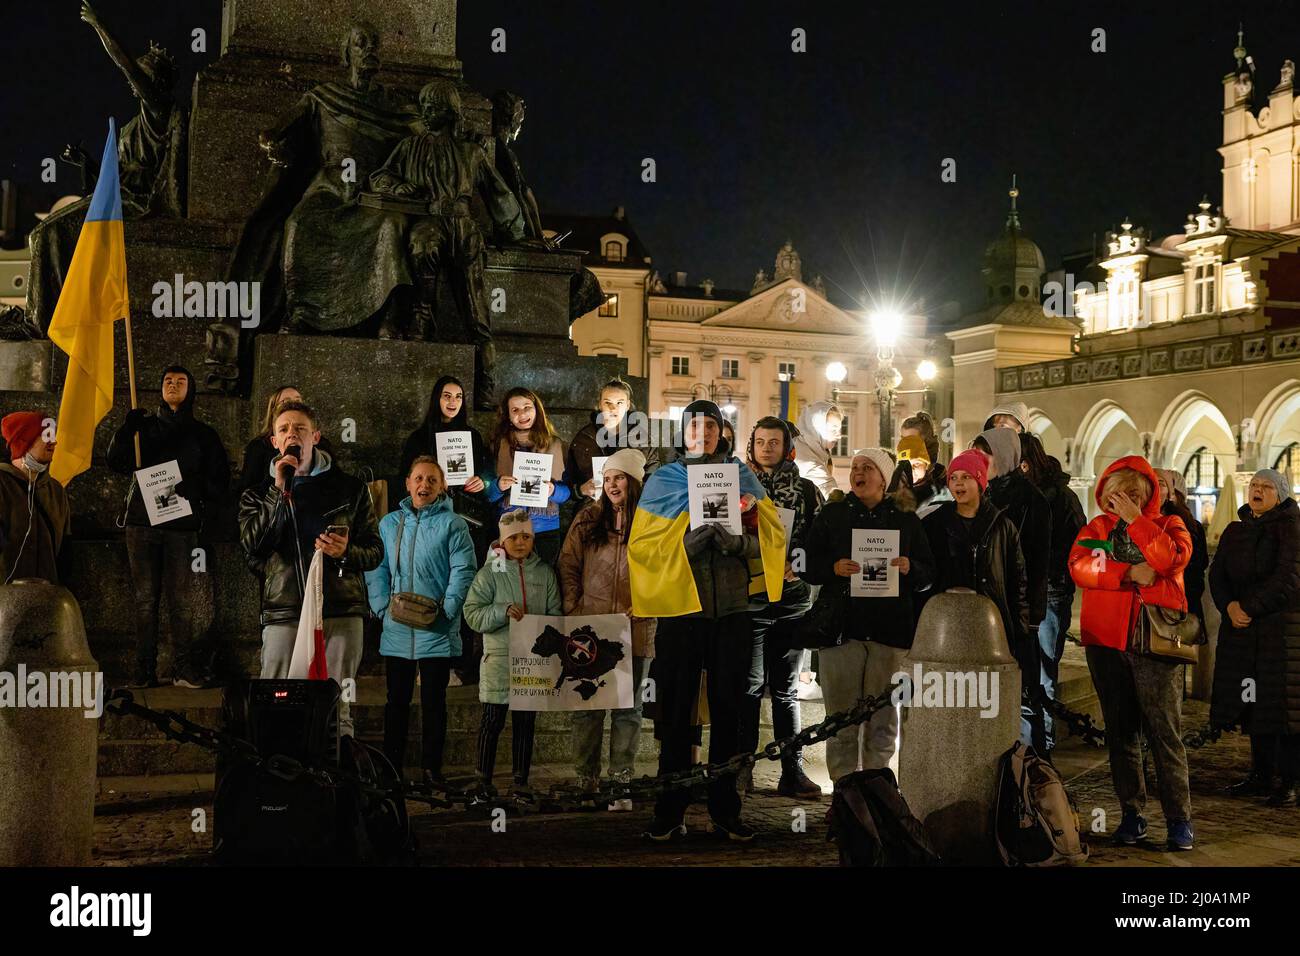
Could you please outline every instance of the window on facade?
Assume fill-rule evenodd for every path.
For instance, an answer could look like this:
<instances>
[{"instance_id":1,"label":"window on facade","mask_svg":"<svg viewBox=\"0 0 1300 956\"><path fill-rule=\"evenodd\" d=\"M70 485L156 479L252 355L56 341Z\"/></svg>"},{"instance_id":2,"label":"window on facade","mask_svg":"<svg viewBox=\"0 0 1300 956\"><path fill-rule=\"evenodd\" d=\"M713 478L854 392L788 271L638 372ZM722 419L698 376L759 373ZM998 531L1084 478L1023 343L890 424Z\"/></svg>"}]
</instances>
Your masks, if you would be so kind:
<instances>
[{"instance_id":1,"label":"window on facade","mask_svg":"<svg viewBox=\"0 0 1300 956\"><path fill-rule=\"evenodd\" d=\"M690 375L690 360L688 356L671 356L670 374L675 375Z\"/></svg>"},{"instance_id":2,"label":"window on facade","mask_svg":"<svg viewBox=\"0 0 1300 956\"><path fill-rule=\"evenodd\" d=\"M604 303L599 308L599 316L604 317L618 317L619 297L618 293L611 293L606 295Z\"/></svg>"},{"instance_id":3,"label":"window on facade","mask_svg":"<svg viewBox=\"0 0 1300 956\"><path fill-rule=\"evenodd\" d=\"M1117 312L1112 327L1128 328L1136 324L1139 312L1138 281L1136 276L1123 276L1115 283Z\"/></svg>"},{"instance_id":4,"label":"window on facade","mask_svg":"<svg viewBox=\"0 0 1300 956\"><path fill-rule=\"evenodd\" d=\"M622 262L624 258L624 247L622 242L615 240L610 240L605 243L604 250L604 258L608 261Z\"/></svg>"},{"instance_id":5,"label":"window on facade","mask_svg":"<svg viewBox=\"0 0 1300 956\"><path fill-rule=\"evenodd\" d=\"M1293 442L1284 449L1273 464L1273 468L1288 477L1294 495L1300 494L1300 443Z\"/></svg>"},{"instance_id":6,"label":"window on facade","mask_svg":"<svg viewBox=\"0 0 1300 956\"><path fill-rule=\"evenodd\" d=\"M850 451L850 442L849 438L850 430L850 421L849 416L845 415L842 419L839 439L833 451L834 457L845 457L849 455Z\"/></svg>"},{"instance_id":7,"label":"window on facade","mask_svg":"<svg viewBox=\"0 0 1300 956\"><path fill-rule=\"evenodd\" d=\"M778 362L778 379L790 380L796 378L796 363L792 362Z\"/></svg>"},{"instance_id":8,"label":"window on facade","mask_svg":"<svg viewBox=\"0 0 1300 956\"><path fill-rule=\"evenodd\" d=\"M1215 269L1213 263L1206 263L1195 266L1193 277L1192 314L1210 314L1216 311L1216 292Z\"/></svg>"},{"instance_id":9,"label":"window on facade","mask_svg":"<svg viewBox=\"0 0 1300 956\"><path fill-rule=\"evenodd\" d=\"M724 359L721 360L721 377L726 378L735 379L740 377L739 363L739 359Z\"/></svg>"},{"instance_id":10,"label":"window on facade","mask_svg":"<svg viewBox=\"0 0 1300 956\"><path fill-rule=\"evenodd\" d=\"M1216 457L1206 447L1202 447L1193 452L1183 472L1188 491L1188 507L1196 518L1204 524L1208 525L1212 519L1222 480L1219 464Z\"/></svg>"}]
</instances>

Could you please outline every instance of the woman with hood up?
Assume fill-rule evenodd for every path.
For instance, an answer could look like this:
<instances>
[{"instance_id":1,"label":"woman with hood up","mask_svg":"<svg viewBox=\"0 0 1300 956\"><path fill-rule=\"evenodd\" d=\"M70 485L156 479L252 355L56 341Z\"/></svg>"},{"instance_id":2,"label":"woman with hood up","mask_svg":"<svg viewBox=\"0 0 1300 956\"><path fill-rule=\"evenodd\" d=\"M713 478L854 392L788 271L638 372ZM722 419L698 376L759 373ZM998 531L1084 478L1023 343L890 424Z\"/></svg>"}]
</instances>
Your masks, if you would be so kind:
<instances>
[{"instance_id":1,"label":"woman with hood up","mask_svg":"<svg viewBox=\"0 0 1300 956\"><path fill-rule=\"evenodd\" d=\"M1157 474L1141 456L1126 456L1110 464L1097 483L1095 499L1102 512L1083 528L1070 551L1070 570L1074 581L1082 590L1081 639L1103 714L1113 785L1124 816L1114 835L1117 842L1131 846L1146 836L1147 824L1142 812L1147 798L1142 755L1144 734L1155 764L1161 806L1165 817L1169 850L1189 850L1194 847L1186 752L1181 736L1182 665L1130 650L1130 639L1146 604L1185 612L1187 607L1182 575L1192 553L1192 540L1180 517L1160 512Z\"/></svg>"},{"instance_id":2,"label":"woman with hood up","mask_svg":"<svg viewBox=\"0 0 1300 956\"><path fill-rule=\"evenodd\" d=\"M839 490L834 474L834 465L831 451L839 441L843 415L839 408L831 402L817 401L805 407L796 422L795 460L801 475L814 483L824 498L828 498L832 492Z\"/></svg>"}]
</instances>

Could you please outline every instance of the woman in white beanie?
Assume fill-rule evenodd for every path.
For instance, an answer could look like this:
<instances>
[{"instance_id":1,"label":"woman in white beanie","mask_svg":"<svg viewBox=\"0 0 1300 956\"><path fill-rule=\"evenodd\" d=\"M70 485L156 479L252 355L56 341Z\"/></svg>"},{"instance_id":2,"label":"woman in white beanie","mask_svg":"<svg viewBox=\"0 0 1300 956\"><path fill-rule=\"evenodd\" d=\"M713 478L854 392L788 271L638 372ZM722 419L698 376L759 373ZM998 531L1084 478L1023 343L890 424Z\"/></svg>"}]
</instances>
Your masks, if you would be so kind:
<instances>
[{"instance_id":1,"label":"woman in white beanie","mask_svg":"<svg viewBox=\"0 0 1300 956\"><path fill-rule=\"evenodd\" d=\"M557 560L564 614L627 614L631 619L633 662L633 707L611 711L609 770L614 781L627 784L631 780L642 720L642 688L654 651L655 619L631 617L631 595L626 544L642 488L646 460L642 451L624 448L607 457L599 497L585 506L572 521ZM573 750L579 783L584 790L596 790L600 776L605 710L586 710L572 713ZM632 811L631 799L615 799L607 808L612 811Z\"/></svg>"},{"instance_id":2,"label":"woman in white beanie","mask_svg":"<svg viewBox=\"0 0 1300 956\"><path fill-rule=\"evenodd\" d=\"M915 635L914 594L931 586L935 570L929 541L915 512L904 509L886 489L895 464L885 448L870 448L854 452L850 470L850 492L841 499L826 503L815 517L807 537L808 563L806 580L827 587L848 588L850 580L864 570L853 558L853 529L892 530L899 532L900 554L890 562L898 569L898 596L849 598L840 645L819 650L820 676L827 713L850 709L860 697L878 694L892 684L892 674L906 669L906 657ZM898 706L879 709L865 728L851 727L826 742L826 762L832 781L860 769L879 769L890 765L898 735L900 715Z\"/></svg>"}]
</instances>

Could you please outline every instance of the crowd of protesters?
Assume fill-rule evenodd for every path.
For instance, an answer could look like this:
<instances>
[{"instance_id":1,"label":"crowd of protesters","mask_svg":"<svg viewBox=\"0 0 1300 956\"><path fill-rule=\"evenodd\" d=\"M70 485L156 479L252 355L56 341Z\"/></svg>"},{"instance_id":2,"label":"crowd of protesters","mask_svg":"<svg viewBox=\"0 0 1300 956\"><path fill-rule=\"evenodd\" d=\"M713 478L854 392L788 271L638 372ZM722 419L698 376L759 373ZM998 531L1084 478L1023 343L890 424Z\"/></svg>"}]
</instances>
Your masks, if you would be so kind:
<instances>
[{"instance_id":1,"label":"crowd of protesters","mask_svg":"<svg viewBox=\"0 0 1300 956\"><path fill-rule=\"evenodd\" d=\"M1098 515L1090 521L1060 464L1029 430L1025 405L998 405L968 447L943 463L933 421L923 413L903 420L897 447L855 450L843 490L833 468L844 415L832 402L813 402L792 422L769 415L740 437L715 403L695 400L680 414L674 447L653 446L628 425L633 389L617 379L603 386L592 417L567 444L557 435L540 395L520 386L504 392L488 439L469 423L463 383L444 376L433 387L424 421L405 440L389 509L333 459L316 411L293 385L274 389L237 478L239 541L260 589L263 679L288 675L313 553L323 552L322 612L329 675L341 682L358 674L368 619L376 620L387 685L383 751L400 771L404 766L414 685L421 685L421 769L426 783L442 783L449 683L477 684L481 705L476 768L485 793L493 778L499 740L510 715L512 787L528 788L536 714L510 708L509 625L527 614L621 614L629 619L634 694L632 707L572 714L573 765L582 791L632 779L644 716L654 717L661 774L688 769L696 760L706 704L711 763L758 749L760 701L770 694L774 736L787 738L801 729L799 684L812 645L828 714L882 691L902 671L927 599L951 588L966 588L992 601L1021 676L1021 739L1049 760L1056 742L1051 711L1076 594L1081 594L1079 634L1104 718L1113 784L1123 815L1114 837L1131 844L1146 836L1144 751L1152 755L1169 848L1191 849L1194 837L1181 718L1183 667L1134 640L1154 620L1186 619L1203 638L1206 595L1221 616L1210 721L1250 734L1252 767L1229 791L1294 807L1300 762L1300 510L1282 473L1260 470L1210 562L1204 528L1189 510L1183 477L1132 455L1110 463L1094 486ZM132 687L157 686L160 599L168 594L175 685L210 685L211 650L194 638L198 591L211 577L190 573L194 552L230 490L229 460L214 430L195 418L195 380L183 367L165 369L157 411L132 410L111 440L107 463L122 474L175 460L190 515L152 526L134 483L124 514L137 637ZM0 570L7 576L67 580L70 510L64 489L46 473L56 443L41 412L19 412L2 419L10 461L0 467ZM891 765L907 742L896 704L826 742L829 777ZM688 527L690 466L738 465L742 533L717 524ZM897 531L897 596L851 597L854 529ZM735 841L754 837L741 812L753 779L715 773L708 778L707 803L713 829ZM546 452L553 465L542 507L510 506L517 453ZM645 836L664 843L683 835L690 790L663 792ZM451 486L436 456L439 434L469 432L474 466L467 481ZM807 800L822 795L796 750L783 755L778 793ZM813 625L834 631L828 642L805 639ZM340 733L352 736L347 702L340 705ZM628 799L614 799L609 810L632 810Z\"/></svg>"}]
</instances>

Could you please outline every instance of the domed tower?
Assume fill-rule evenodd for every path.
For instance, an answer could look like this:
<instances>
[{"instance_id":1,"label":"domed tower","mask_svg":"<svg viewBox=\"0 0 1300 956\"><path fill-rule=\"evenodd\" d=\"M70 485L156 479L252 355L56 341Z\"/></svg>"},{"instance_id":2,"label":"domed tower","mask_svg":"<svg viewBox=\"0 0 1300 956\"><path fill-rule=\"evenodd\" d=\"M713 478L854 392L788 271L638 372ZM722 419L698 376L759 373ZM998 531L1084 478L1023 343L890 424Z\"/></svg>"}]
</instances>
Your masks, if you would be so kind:
<instances>
[{"instance_id":1,"label":"domed tower","mask_svg":"<svg viewBox=\"0 0 1300 956\"><path fill-rule=\"evenodd\" d=\"M1045 270L1044 256L1038 246L1022 234L1017 209L1018 190L1014 178L1009 193L1011 204L1003 235L986 247L982 272L985 280L987 305L1007 304L1020 301L1039 302L1041 278Z\"/></svg>"}]
</instances>

